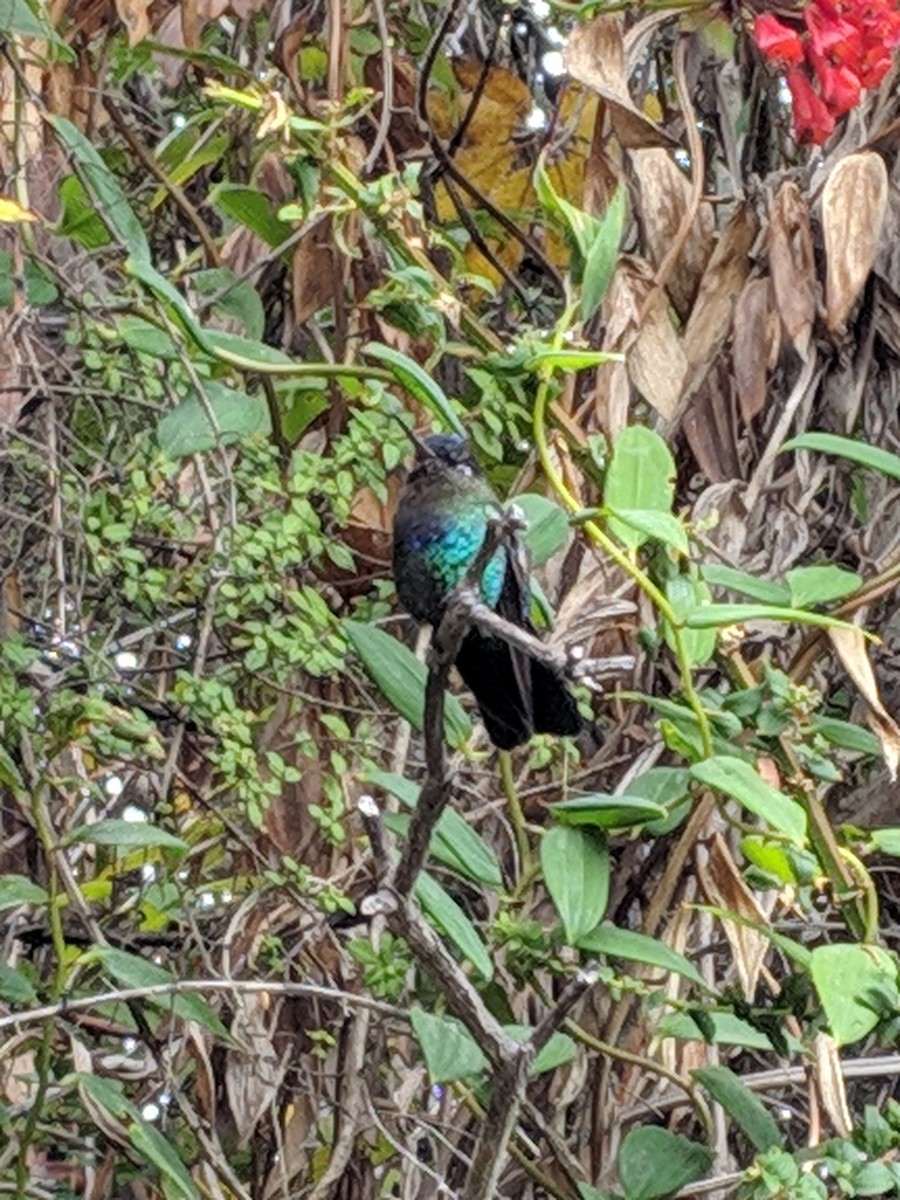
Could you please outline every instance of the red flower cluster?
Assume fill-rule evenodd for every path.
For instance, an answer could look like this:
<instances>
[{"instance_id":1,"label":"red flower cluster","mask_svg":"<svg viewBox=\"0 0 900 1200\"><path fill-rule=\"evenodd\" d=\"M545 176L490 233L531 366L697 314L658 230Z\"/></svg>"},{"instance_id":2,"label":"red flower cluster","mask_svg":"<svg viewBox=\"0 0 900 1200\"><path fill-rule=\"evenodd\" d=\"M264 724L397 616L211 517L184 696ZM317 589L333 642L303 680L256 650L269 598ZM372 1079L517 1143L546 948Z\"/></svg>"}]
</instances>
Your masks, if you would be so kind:
<instances>
[{"instance_id":1,"label":"red flower cluster","mask_svg":"<svg viewBox=\"0 0 900 1200\"><path fill-rule=\"evenodd\" d=\"M795 135L798 140L822 144L833 131L836 121L858 104L862 90L878 86L891 68L894 50L900 43L900 0L809 0L793 24L770 13L756 15L753 37L766 60L784 69L792 98Z\"/></svg>"}]
</instances>

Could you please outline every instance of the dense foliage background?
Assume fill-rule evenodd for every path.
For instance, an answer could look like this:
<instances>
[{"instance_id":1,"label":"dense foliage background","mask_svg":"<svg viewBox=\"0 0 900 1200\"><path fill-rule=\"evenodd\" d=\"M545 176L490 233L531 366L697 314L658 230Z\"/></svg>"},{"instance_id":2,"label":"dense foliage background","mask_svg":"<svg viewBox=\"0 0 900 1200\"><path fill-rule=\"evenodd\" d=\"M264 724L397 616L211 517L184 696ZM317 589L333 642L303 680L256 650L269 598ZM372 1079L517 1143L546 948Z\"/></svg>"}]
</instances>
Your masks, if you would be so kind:
<instances>
[{"instance_id":1,"label":"dense foliage background","mask_svg":"<svg viewBox=\"0 0 900 1200\"><path fill-rule=\"evenodd\" d=\"M898 16L890 4L824 1L773 14L726 3L682 8L409 0L156 0L0 1L0 1194L102 1198L483 1196L640 1199L718 1191L756 1198L894 1194L900 1189L895 764L898 419L897 99L891 53ZM599 660L606 696L579 685L606 738L595 758L546 737L506 758L490 749L463 694L447 704L454 785L412 902L393 911L377 862L401 846L425 771L421 732L425 641L397 611L389 571L391 514L409 444L404 428L465 428L498 493L523 505L552 642ZM511 1089L497 1054L524 1044Z\"/></svg>"}]
</instances>

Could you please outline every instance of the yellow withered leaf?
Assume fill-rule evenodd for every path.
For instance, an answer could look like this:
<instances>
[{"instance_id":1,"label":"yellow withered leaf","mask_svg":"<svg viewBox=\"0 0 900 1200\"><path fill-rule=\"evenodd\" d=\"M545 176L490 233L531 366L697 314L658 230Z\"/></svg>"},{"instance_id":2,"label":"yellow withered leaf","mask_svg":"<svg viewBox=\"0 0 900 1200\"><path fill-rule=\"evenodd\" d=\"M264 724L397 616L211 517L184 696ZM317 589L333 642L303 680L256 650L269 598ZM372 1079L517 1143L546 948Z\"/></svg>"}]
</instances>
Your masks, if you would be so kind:
<instances>
[{"instance_id":1,"label":"yellow withered leaf","mask_svg":"<svg viewBox=\"0 0 900 1200\"><path fill-rule=\"evenodd\" d=\"M581 207L585 167L597 113L597 97L576 84L566 85L556 112L549 114L547 128L539 130L528 129L527 120L536 103L527 85L509 70L492 65L486 73L477 104L453 158L456 168L487 201L512 219L540 245L550 262L562 266L568 262L568 249L554 234L546 235L532 227L541 222L541 211L533 185L533 175L539 152L547 146L546 165L554 190L575 205ZM459 90L453 95L434 89L429 96L429 116L436 133L448 144L465 118L482 75L482 65L475 60L463 58L452 63ZM521 243L504 231L496 232L484 223L485 210L472 195L451 180L453 190L482 229L490 249L507 269L515 270L524 255ZM501 277L495 266L471 243L467 252L468 269L499 284ZM436 205L439 218L450 223L457 219L457 207L443 181L436 190Z\"/></svg>"},{"instance_id":2,"label":"yellow withered leaf","mask_svg":"<svg viewBox=\"0 0 900 1200\"><path fill-rule=\"evenodd\" d=\"M38 220L36 214L24 208L13 199L0 196L0 223L28 223Z\"/></svg>"}]
</instances>

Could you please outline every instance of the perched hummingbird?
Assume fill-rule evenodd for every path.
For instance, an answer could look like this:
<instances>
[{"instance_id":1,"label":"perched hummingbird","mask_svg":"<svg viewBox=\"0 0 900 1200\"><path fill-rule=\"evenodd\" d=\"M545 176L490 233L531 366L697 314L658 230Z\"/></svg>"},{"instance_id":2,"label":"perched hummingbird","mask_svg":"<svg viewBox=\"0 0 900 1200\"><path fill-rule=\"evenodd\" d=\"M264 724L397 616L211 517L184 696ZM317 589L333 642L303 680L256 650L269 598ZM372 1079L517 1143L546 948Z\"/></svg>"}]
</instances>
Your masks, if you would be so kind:
<instances>
[{"instance_id":1,"label":"perched hummingbird","mask_svg":"<svg viewBox=\"0 0 900 1200\"><path fill-rule=\"evenodd\" d=\"M498 500L476 462L466 441L457 435L432 435L417 443L416 460L402 491L394 523L393 571L402 606L417 620L438 627L449 595L463 579L483 543L490 518L502 511ZM534 732L574 736L588 730L565 680L558 673L498 637L487 635L473 625L465 635L455 665L474 696L493 744L505 750L526 742ZM531 600L527 568L514 552L501 545L484 568L481 581L482 601L507 620L533 633L528 614Z\"/></svg>"}]
</instances>

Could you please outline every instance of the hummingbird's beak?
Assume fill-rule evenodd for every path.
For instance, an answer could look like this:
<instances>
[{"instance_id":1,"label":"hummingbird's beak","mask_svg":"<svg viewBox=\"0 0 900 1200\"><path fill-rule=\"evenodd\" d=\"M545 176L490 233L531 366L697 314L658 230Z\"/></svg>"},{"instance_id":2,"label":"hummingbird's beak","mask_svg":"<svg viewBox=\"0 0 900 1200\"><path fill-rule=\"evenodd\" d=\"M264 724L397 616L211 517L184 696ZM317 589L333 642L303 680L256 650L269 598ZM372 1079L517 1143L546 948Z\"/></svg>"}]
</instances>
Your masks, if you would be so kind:
<instances>
[{"instance_id":1,"label":"hummingbird's beak","mask_svg":"<svg viewBox=\"0 0 900 1200\"><path fill-rule=\"evenodd\" d=\"M422 461L435 457L433 452L419 435L414 430L407 427L400 417L393 412L392 415L402 427L407 437L412 443L415 449L417 461Z\"/></svg>"}]
</instances>

